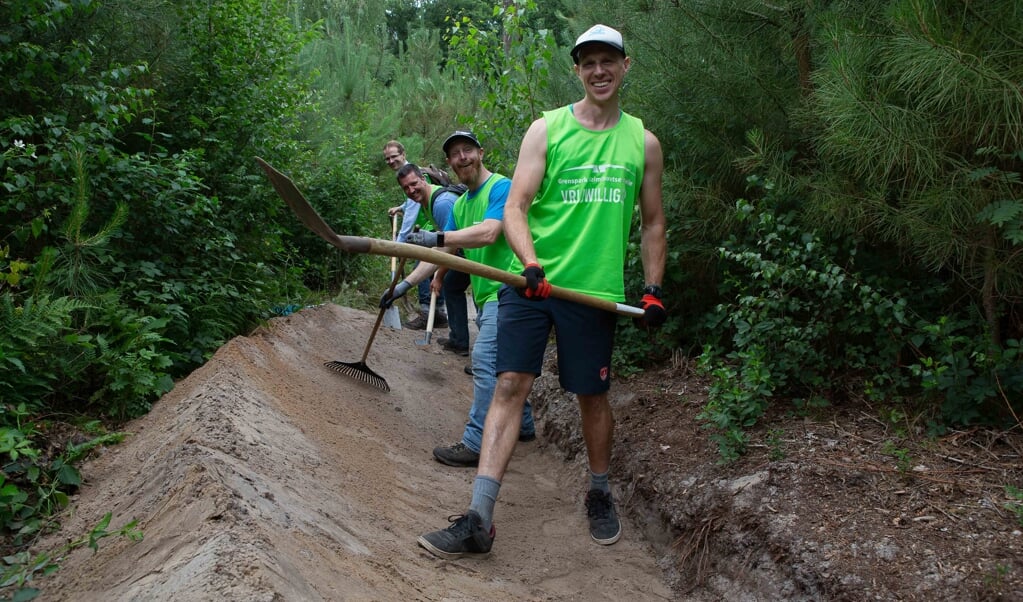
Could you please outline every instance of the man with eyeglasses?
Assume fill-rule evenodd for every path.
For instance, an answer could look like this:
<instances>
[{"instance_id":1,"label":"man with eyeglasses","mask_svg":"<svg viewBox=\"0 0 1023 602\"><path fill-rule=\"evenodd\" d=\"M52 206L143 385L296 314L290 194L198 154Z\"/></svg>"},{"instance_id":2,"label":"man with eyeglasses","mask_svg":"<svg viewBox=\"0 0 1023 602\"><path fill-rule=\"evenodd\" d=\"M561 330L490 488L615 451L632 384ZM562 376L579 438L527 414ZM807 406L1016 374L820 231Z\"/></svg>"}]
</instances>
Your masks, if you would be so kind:
<instances>
[{"instance_id":1,"label":"man with eyeglasses","mask_svg":"<svg viewBox=\"0 0 1023 602\"><path fill-rule=\"evenodd\" d=\"M408 236L414 229L417 223L429 221L429 216L424 216L426 220L420 218L420 204L407 196L403 204L389 208L388 213L392 217L397 213L402 213L402 222L396 237L396 242L406 242ZM414 318L403 323L405 327L416 330L426 330L431 297L430 288L430 278L419 284L417 291L420 309L419 314ZM388 140L383 149L383 157L388 166L396 172L408 163L405 148L398 140ZM443 290L438 297L434 327L443 328L449 326L445 306L445 298Z\"/></svg>"}]
</instances>

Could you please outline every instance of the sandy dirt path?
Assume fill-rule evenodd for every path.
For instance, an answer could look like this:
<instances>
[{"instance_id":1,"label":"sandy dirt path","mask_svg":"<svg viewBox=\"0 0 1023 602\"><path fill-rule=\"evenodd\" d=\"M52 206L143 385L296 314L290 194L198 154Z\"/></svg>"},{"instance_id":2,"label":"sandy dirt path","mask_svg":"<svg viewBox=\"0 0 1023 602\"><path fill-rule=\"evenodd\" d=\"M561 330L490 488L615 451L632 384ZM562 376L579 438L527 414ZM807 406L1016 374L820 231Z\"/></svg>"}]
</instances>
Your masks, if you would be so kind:
<instances>
[{"instance_id":1,"label":"sandy dirt path","mask_svg":"<svg viewBox=\"0 0 1023 602\"><path fill-rule=\"evenodd\" d=\"M597 546L588 537L582 500L585 484L582 466L565 463L543 440L518 446L502 488L495 517L497 540L489 559L438 560L414 543L420 533L446 526L448 515L463 512L468 504L474 470L445 467L432 459L431 448L458 440L471 400L471 378L462 372L467 359L441 352L439 346L417 347L422 331L380 329L366 364L388 381L389 394L323 368L326 360L359 361L376 315L326 304L273 320L267 328L229 342L208 362L157 403L150 414L126 426L130 439L89 462L83 469L87 482L73 501L73 514L64 520L65 530L47 542L51 548L88 530L110 510L113 528L136 518L145 537L141 542L105 539L95 556L88 548L71 553L55 576L35 582L47 600L668 600L673 598L653 551L630 521L620 542L612 547Z\"/></svg>"}]
</instances>

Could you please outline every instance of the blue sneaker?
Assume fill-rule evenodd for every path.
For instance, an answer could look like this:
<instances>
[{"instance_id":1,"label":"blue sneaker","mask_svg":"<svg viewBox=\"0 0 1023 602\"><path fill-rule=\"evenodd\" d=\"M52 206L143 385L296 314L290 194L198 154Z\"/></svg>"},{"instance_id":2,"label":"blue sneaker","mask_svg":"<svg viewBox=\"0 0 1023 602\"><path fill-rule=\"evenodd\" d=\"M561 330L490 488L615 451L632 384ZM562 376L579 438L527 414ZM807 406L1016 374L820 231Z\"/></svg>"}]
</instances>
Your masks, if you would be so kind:
<instances>
[{"instance_id":1,"label":"blue sneaker","mask_svg":"<svg viewBox=\"0 0 1023 602\"><path fill-rule=\"evenodd\" d=\"M489 555L495 535L495 529L492 524L489 532L483 529L481 517L475 512L470 510L466 514L453 516L448 518L451 525L445 529L425 534L418 538L419 545L440 558L449 559L455 559L463 557L481 557Z\"/></svg>"}]
</instances>

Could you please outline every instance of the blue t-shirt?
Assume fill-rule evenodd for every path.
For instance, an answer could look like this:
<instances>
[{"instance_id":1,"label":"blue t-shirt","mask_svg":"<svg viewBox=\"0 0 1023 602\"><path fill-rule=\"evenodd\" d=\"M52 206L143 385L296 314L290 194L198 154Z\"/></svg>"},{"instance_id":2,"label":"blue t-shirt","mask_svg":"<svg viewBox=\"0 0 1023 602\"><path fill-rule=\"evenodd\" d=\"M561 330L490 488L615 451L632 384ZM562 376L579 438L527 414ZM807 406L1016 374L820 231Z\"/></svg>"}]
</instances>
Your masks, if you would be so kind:
<instances>
[{"instance_id":1,"label":"blue t-shirt","mask_svg":"<svg viewBox=\"0 0 1023 602\"><path fill-rule=\"evenodd\" d=\"M433 223L443 230L448 230L447 226L452 218L452 209L456 201L459 197L455 193L448 191L444 191L439 193L434 200L432 209ZM444 225L442 229L440 225Z\"/></svg>"},{"instance_id":2,"label":"blue t-shirt","mask_svg":"<svg viewBox=\"0 0 1023 602\"><path fill-rule=\"evenodd\" d=\"M506 178L502 178L491 187L487 208L482 220L490 219L503 220L503 215L505 203L510 189L511 180ZM451 231L460 229L452 214L445 223L444 230ZM469 201L474 200L476 195L484 187L480 187L477 191L472 191L465 193ZM465 224L460 227L467 227L474 224Z\"/></svg>"}]
</instances>

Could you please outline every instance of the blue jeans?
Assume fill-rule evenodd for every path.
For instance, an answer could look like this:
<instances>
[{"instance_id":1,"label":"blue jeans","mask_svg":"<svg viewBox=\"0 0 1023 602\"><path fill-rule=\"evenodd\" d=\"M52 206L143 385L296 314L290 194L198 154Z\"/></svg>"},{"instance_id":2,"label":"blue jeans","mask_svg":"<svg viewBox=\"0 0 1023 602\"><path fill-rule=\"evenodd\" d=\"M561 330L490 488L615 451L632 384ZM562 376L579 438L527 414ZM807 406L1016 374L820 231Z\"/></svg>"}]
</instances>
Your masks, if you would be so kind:
<instances>
[{"instance_id":1,"label":"blue jeans","mask_svg":"<svg viewBox=\"0 0 1023 602\"><path fill-rule=\"evenodd\" d=\"M446 299L447 314L449 325L449 338L451 346L468 349L469 344L468 314L466 292L470 284L469 274L452 270L448 270L444 276L443 287Z\"/></svg>"},{"instance_id":2,"label":"blue jeans","mask_svg":"<svg viewBox=\"0 0 1023 602\"><path fill-rule=\"evenodd\" d=\"M472 357L474 388L474 398L469 413L469 418L463 434L462 443L474 452L479 453L481 448L482 434L487 412L490 406L496 386L497 326L498 302L494 300L485 304L478 313L476 320L479 332L472 350ZM520 435L536 433L531 403L527 400L524 406L520 430Z\"/></svg>"}]
</instances>

